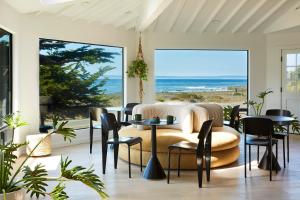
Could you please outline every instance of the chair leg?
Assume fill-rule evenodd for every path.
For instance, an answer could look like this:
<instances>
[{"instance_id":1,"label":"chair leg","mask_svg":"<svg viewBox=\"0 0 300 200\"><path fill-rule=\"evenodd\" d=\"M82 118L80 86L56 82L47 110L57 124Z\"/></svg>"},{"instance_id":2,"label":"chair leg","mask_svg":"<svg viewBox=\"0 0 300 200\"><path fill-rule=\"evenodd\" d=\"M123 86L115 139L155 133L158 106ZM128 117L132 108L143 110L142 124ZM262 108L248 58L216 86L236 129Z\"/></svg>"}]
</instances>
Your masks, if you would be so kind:
<instances>
[{"instance_id":1,"label":"chair leg","mask_svg":"<svg viewBox=\"0 0 300 200\"><path fill-rule=\"evenodd\" d=\"M211 146L208 146L205 152L205 160L206 170L207 182L211 181L210 180L210 176L211 162Z\"/></svg>"},{"instance_id":2,"label":"chair leg","mask_svg":"<svg viewBox=\"0 0 300 200\"><path fill-rule=\"evenodd\" d=\"M248 149L249 147L249 171L251 171L251 145L249 145Z\"/></svg>"},{"instance_id":3,"label":"chair leg","mask_svg":"<svg viewBox=\"0 0 300 200\"><path fill-rule=\"evenodd\" d=\"M107 144L105 139L103 137L102 139L102 173L105 174L106 168L107 152Z\"/></svg>"},{"instance_id":4,"label":"chair leg","mask_svg":"<svg viewBox=\"0 0 300 200\"><path fill-rule=\"evenodd\" d=\"M272 181L272 172L273 168L272 157L272 144L270 140L269 149L269 156L270 170L269 168L270 176L270 181Z\"/></svg>"},{"instance_id":5,"label":"chair leg","mask_svg":"<svg viewBox=\"0 0 300 200\"><path fill-rule=\"evenodd\" d=\"M93 127L90 127L90 154L92 154L93 138Z\"/></svg>"},{"instance_id":6,"label":"chair leg","mask_svg":"<svg viewBox=\"0 0 300 200\"><path fill-rule=\"evenodd\" d=\"M169 184L170 174L170 161L171 153L171 149L169 149L168 154L168 167L167 180L168 185Z\"/></svg>"},{"instance_id":7,"label":"chair leg","mask_svg":"<svg viewBox=\"0 0 300 200\"><path fill-rule=\"evenodd\" d=\"M276 143L276 160L278 163L278 143ZM276 175L278 172L278 170L276 166Z\"/></svg>"},{"instance_id":8,"label":"chair leg","mask_svg":"<svg viewBox=\"0 0 300 200\"><path fill-rule=\"evenodd\" d=\"M260 146L258 144L257 149L257 165L259 162L259 156L260 150Z\"/></svg>"},{"instance_id":9,"label":"chair leg","mask_svg":"<svg viewBox=\"0 0 300 200\"><path fill-rule=\"evenodd\" d=\"M178 175L177 173L178 177L180 177L180 171L181 157L181 149L179 149L178 162Z\"/></svg>"},{"instance_id":10,"label":"chair leg","mask_svg":"<svg viewBox=\"0 0 300 200\"><path fill-rule=\"evenodd\" d=\"M289 164L289 133L287 136L287 161Z\"/></svg>"},{"instance_id":11,"label":"chair leg","mask_svg":"<svg viewBox=\"0 0 300 200\"><path fill-rule=\"evenodd\" d=\"M140 144L140 167L141 173L143 171L142 164L142 141Z\"/></svg>"},{"instance_id":12,"label":"chair leg","mask_svg":"<svg viewBox=\"0 0 300 200\"><path fill-rule=\"evenodd\" d=\"M198 180L198 184L199 188L202 188L202 184L203 170L203 153L201 156L201 154L197 156L197 164Z\"/></svg>"},{"instance_id":13,"label":"chair leg","mask_svg":"<svg viewBox=\"0 0 300 200\"><path fill-rule=\"evenodd\" d=\"M129 168L129 178L131 178L131 160L130 151L130 147L128 144L128 162L129 166L128 164Z\"/></svg>"},{"instance_id":14,"label":"chair leg","mask_svg":"<svg viewBox=\"0 0 300 200\"><path fill-rule=\"evenodd\" d=\"M285 153L286 155L285 150L285 136L283 139L283 156L284 168L286 168Z\"/></svg>"},{"instance_id":15,"label":"chair leg","mask_svg":"<svg viewBox=\"0 0 300 200\"><path fill-rule=\"evenodd\" d=\"M244 177L247 178L247 162L246 164L247 161L247 157L246 159L247 155L247 146L248 145L244 144Z\"/></svg>"},{"instance_id":16,"label":"chair leg","mask_svg":"<svg viewBox=\"0 0 300 200\"><path fill-rule=\"evenodd\" d=\"M114 168L117 169L118 157L119 148L119 144L115 144L113 145L114 147Z\"/></svg>"}]
</instances>

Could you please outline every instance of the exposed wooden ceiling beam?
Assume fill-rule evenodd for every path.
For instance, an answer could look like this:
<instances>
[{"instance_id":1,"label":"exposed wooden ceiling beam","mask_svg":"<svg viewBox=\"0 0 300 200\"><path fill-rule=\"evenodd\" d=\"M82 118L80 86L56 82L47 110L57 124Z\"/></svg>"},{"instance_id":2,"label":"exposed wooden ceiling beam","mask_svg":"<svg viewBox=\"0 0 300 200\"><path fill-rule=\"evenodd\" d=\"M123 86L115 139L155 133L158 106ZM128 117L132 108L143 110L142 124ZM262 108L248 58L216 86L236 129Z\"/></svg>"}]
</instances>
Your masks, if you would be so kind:
<instances>
[{"instance_id":1,"label":"exposed wooden ceiling beam","mask_svg":"<svg viewBox=\"0 0 300 200\"><path fill-rule=\"evenodd\" d=\"M261 0L257 5L256 3L256 7L255 5L251 11L250 9L250 11L237 25L233 28L232 33L236 33L251 17L265 4L267 0Z\"/></svg>"},{"instance_id":2,"label":"exposed wooden ceiling beam","mask_svg":"<svg viewBox=\"0 0 300 200\"><path fill-rule=\"evenodd\" d=\"M274 6L262 17L248 30L248 33L250 33L257 29L260 25L264 22L274 13L281 7L283 6L286 1L287 3L287 0L282 0L280 1Z\"/></svg>"},{"instance_id":3,"label":"exposed wooden ceiling beam","mask_svg":"<svg viewBox=\"0 0 300 200\"><path fill-rule=\"evenodd\" d=\"M244 0L240 1L240 2L228 16L221 24L218 28L216 32L217 33L219 33L230 21L240 10L243 6L248 0Z\"/></svg>"},{"instance_id":4,"label":"exposed wooden ceiling beam","mask_svg":"<svg viewBox=\"0 0 300 200\"><path fill-rule=\"evenodd\" d=\"M139 31L144 31L148 26L152 24L154 20L158 18L161 13L174 1L172 0L146 0L146 3L145 1L144 6L141 13L142 13L140 20L140 22L138 28Z\"/></svg>"},{"instance_id":5,"label":"exposed wooden ceiling beam","mask_svg":"<svg viewBox=\"0 0 300 200\"><path fill-rule=\"evenodd\" d=\"M178 19L181 14L182 11L185 5L186 1L187 0L179 0L176 5L175 9L172 12L172 17L171 15L170 20L166 27L167 32L170 32L172 30Z\"/></svg>"},{"instance_id":6,"label":"exposed wooden ceiling beam","mask_svg":"<svg viewBox=\"0 0 300 200\"><path fill-rule=\"evenodd\" d=\"M297 2L292 2L292 4L289 9L270 25L264 30L264 33L270 33L292 28L300 26L300 1L295 1Z\"/></svg>"},{"instance_id":7,"label":"exposed wooden ceiling beam","mask_svg":"<svg viewBox=\"0 0 300 200\"><path fill-rule=\"evenodd\" d=\"M205 31L214 18L216 17L219 12L223 7L225 4L227 0L221 0L221 2L219 2L217 6L213 11L206 22L204 24L201 28L200 31L201 33Z\"/></svg>"},{"instance_id":8,"label":"exposed wooden ceiling beam","mask_svg":"<svg viewBox=\"0 0 300 200\"><path fill-rule=\"evenodd\" d=\"M114 2L114 0L111 0L110 2L106 0L102 0L104 1L100 1L97 5L92 8L88 10L86 10L86 12L81 15L81 18L90 21L92 17L94 17L98 15L98 13L100 13L104 11L104 10L110 6L110 4Z\"/></svg>"},{"instance_id":9,"label":"exposed wooden ceiling beam","mask_svg":"<svg viewBox=\"0 0 300 200\"><path fill-rule=\"evenodd\" d=\"M75 21L79 19L82 19L82 15L87 12L93 8L98 5L99 1L98 0L94 0L93 2L88 5L84 8L80 10L74 14L73 13L74 17L73 16L72 21Z\"/></svg>"},{"instance_id":10,"label":"exposed wooden ceiling beam","mask_svg":"<svg viewBox=\"0 0 300 200\"><path fill-rule=\"evenodd\" d=\"M120 4L120 1L118 0L109 0L111 1L106 2L105 7L104 7L100 9L95 10L92 14L87 17L88 23L95 22L93 21L98 21L100 18L100 21L103 17L106 18L110 15L110 13L114 11L115 7Z\"/></svg>"},{"instance_id":11,"label":"exposed wooden ceiling beam","mask_svg":"<svg viewBox=\"0 0 300 200\"><path fill-rule=\"evenodd\" d=\"M130 2L132 3L128 3L126 6L122 6L119 10L119 11L113 14L108 18L103 21L102 20L103 24L113 24L113 23L118 21L118 20L123 17L121 16L127 16L125 15L130 14L136 10L140 5L140 3L138 2Z\"/></svg>"},{"instance_id":12,"label":"exposed wooden ceiling beam","mask_svg":"<svg viewBox=\"0 0 300 200\"><path fill-rule=\"evenodd\" d=\"M186 23L186 25L183 30L183 32L187 32L193 24L201 10L202 10L207 0L201 0L203 1L199 1L198 5L195 6L196 8L189 19Z\"/></svg>"}]
</instances>

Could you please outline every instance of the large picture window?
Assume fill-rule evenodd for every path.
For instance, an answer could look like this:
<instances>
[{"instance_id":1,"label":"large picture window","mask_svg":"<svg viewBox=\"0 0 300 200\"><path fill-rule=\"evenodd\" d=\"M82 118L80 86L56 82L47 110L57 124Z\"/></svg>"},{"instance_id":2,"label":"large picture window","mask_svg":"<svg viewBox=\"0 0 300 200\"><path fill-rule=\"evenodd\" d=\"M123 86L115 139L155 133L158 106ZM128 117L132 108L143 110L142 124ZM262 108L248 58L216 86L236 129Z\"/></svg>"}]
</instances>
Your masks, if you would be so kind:
<instances>
[{"instance_id":1,"label":"large picture window","mask_svg":"<svg viewBox=\"0 0 300 200\"><path fill-rule=\"evenodd\" d=\"M89 123L88 117L88 108L93 106L106 107L122 106L123 102L123 48L117 47L63 41L46 39L40 39L40 110L42 123L50 122L53 114L57 114L62 118L69 121L71 127L78 128L83 128L88 127Z\"/></svg>"},{"instance_id":2,"label":"large picture window","mask_svg":"<svg viewBox=\"0 0 300 200\"><path fill-rule=\"evenodd\" d=\"M217 103L226 106L240 105L242 107L247 107L243 103L247 101L248 59L248 51L244 50L171 50L161 49L155 51L155 67L156 89L156 100L160 102L172 102L176 101L197 102L202 102Z\"/></svg>"},{"instance_id":3,"label":"large picture window","mask_svg":"<svg viewBox=\"0 0 300 200\"><path fill-rule=\"evenodd\" d=\"M0 119L4 116L10 113L11 113L12 101L12 34L0 28ZM0 128L2 127L2 123L0 120Z\"/></svg>"}]
</instances>

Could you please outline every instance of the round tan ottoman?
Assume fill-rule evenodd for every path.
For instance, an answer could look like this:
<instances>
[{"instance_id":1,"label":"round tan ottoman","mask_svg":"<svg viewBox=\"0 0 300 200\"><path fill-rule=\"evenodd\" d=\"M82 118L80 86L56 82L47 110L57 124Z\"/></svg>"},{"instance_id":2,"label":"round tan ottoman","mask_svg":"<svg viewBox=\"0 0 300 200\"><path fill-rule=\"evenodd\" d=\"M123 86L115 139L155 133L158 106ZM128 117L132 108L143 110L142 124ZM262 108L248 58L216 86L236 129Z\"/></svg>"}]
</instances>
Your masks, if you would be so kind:
<instances>
[{"instance_id":1,"label":"round tan ottoman","mask_svg":"<svg viewBox=\"0 0 300 200\"><path fill-rule=\"evenodd\" d=\"M30 153L39 142L39 141L43 140L39 145L34 151L31 155L32 156L46 156L51 154L52 153L52 149L51 136L46 137L47 134L36 134L34 135L28 135L26 138L26 142L28 143L27 145L26 152L29 156Z\"/></svg>"},{"instance_id":2,"label":"round tan ottoman","mask_svg":"<svg viewBox=\"0 0 300 200\"><path fill-rule=\"evenodd\" d=\"M211 166L212 168L224 166L230 164L234 162L239 158L240 154L239 146L240 138L240 134L236 131L229 127L214 127L212 135L212 151ZM188 134L183 133L181 130L171 129L157 129L157 151L158 157L161 163L163 168L167 168L168 160L168 146L176 143L182 141L194 142L198 142L197 135L198 137L198 133ZM146 165L150 157L151 153L151 135L150 130L139 130L132 126L122 128L119 132L119 136L137 136L142 137L143 141L143 165ZM196 169L196 157L194 153L188 152L183 151L181 158L181 169ZM140 163L139 144L131 147L131 163L139 165ZM123 145L120 145L119 154L120 158L126 161L128 160L128 156L127 147ZM171 168L176 170L177 164L178 154L174 151L171 157Z\"/></svg>"}]
</instances>

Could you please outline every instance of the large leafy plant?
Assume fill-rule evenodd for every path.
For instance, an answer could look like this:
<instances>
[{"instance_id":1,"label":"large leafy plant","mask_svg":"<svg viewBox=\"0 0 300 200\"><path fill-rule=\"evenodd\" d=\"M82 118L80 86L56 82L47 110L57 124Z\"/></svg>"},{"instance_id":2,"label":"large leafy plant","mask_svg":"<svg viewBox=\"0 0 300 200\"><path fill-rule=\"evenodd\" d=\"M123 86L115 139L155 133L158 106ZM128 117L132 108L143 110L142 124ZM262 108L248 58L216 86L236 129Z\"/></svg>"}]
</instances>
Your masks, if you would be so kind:
<instances>
[{"instance_id":1,"label":"large leafy plant","mask_svg":"<svg viewBox=\"0 0 300 200\"><path fill-rule=\"evenodd\" d=\"M108 197L104 190L104 184L96 174L92 168L87 168L80 166L71 167L72 161L68 158L61 158L60 167L60 175L57 177L48 177L48 174L44 166L40 164L36 165L33 169L26 165L26 162L38 146L42 143L44 139L54 134L54 133L62 136L65 141L71 141L76 137L74 129L66 127L68 121L59 122L59 117L55 116L53 118L53 131L46 134L44 138L40 140L32 150L19 165L15 169L17 157L14 153L20 148L26 146L26 143L17 144L13 142L13 136L11 141L4 145L0 145L0 194L3 194L5 200L6 198L6 194L12 192L17 191L21 189L25 189L27 193L30 193L30 197L36 196L38 198L41 196L49 196L54 200L65 200L70 198L65 191L65 182L70 181L79 181L96 191L100 197L104 198ZM2 120L7 126L13 130L19 127L21 127L27 124L21 120L19 113L5 116ZM47 191L48 181L54 181L58 183L51 191Z\"/></svg>"}]
</instances>

